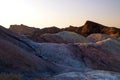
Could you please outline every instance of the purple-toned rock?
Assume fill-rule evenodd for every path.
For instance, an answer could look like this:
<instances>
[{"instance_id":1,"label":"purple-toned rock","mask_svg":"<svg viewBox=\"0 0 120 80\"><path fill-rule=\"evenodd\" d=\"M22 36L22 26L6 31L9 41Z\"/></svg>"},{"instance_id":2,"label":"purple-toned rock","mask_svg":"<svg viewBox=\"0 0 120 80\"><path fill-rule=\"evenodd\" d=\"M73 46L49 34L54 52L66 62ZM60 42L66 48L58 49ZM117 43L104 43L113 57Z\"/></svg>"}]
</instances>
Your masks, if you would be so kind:
<instances>
[{"instance_id":1,"label":"purple-toned rock","mask_svg":"<svg viewBox=\"0 0 120 80\"><path fill-rule=\"evenodd\" d=\"M30 71L34 72L35 71L45 72L48 68L47 63L43 60L37 56L33 55L35 52L33 48L28 45L21 36L17 35L6 29L1 26L0 27L0 70L5 71L10 71L11 69L11 72L17 71L21 72ZM31 55L30 53L31 51Z\"/></svg>"},{"instance_id":2,"label":"purple-toned rock","mask_svg":"<svg viewBox=\"0 0 120 80\"><path fill-rule=\"evenodd\" d=\"M79 68L80 70L82 69L86 69L87 71L87 65L86 67L83 60L82 62L82 57L81 55L77 56L77 54L82 54L82 53L78 46L77 46L70 44L63 44L49 43L39 43L37 46L37 47L40 52L41 53L35 55L42 56L42 58L48 61L61 65L68 66L74 68Z\"/></svg>"},{"instance_id":3,"label":"purple-toned rock","mask_svg":"<svg viewBox=\"0 0 120 80\"><path fill-rule=\"evenodd\" d=\"M75 71L83 71L88 69L84 64L80 58L76 58L73 54L74 53L79 53L79 47L71 46L64 44L46 43L37 43L30 40L25 37L18 35L6 29L1 26L0 27L0 72L6 72L10 71L11 73L14 72L38 72L41 74L45 74L41 76L51 75L52 73L52 75L64 72ZM67 60L64 60L65 59Z\"/></svg>"},{"instance_id":4,"label":"purple-toned rock","mask_svg":"<svg viewBox=\"0 0 120 80\"><path fill-rule=\"evenodd\" d=\"M82 53L83 57L84 61L85 61L86 65L94 69L98 69L107 70L120 72L120 66L119 68L120 64L120 53L119 55L120 51L120 42L116 41L117 40L108 39L106 40L100 41L96 43L90 43L86 44L88 43L84 44L79 44L80 48L81 49L83 54Z\"/></svg>"}]
</instances>

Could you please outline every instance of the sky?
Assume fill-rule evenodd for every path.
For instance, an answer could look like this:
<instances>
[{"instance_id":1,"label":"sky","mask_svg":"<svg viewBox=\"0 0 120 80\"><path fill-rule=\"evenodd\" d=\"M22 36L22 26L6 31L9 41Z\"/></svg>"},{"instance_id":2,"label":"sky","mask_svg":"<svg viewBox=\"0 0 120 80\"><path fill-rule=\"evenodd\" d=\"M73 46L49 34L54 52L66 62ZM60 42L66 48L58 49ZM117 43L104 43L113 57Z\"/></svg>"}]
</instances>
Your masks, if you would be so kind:
<instances>
[{"instance_id":1,"label":"sky","mask_svg":"<svg viewBox=\"0 0 120 80\"><path fill-rule=\"evenodd\" d=\"M56 26L60 28L64 27L68 27L70 25L77 26L81 26L88 20L94 21L102 24L108 26L112 26L119 27L120 29L120 0L0 0L0 25L4 25L3 26L8 28L10 24L24 24L33 27L43 28L44 27Z\"/></svg>"}]
</instances>

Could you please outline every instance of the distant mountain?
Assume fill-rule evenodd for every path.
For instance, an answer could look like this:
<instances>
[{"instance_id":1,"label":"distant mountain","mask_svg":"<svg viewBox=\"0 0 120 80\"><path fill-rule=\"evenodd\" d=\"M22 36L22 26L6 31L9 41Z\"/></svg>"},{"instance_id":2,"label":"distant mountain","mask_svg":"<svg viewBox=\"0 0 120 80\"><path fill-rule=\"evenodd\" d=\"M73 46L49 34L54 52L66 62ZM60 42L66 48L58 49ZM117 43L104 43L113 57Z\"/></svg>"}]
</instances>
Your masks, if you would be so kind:
<instances>
[{"instance_id":1,"label":"distant mountain","mask_svg":"<svg viewBox=\"0 0 120 80\"><path fill-rule=\"evenodd\" d=\"M52 34L56 33L61 31L62 30L54 26L52 27L51 27L40 29L36 31L31 35L30 36L29 38L34 40L38 37L39 37L43 34L49 33Z\"/></svg>"},{"instance_id":2,"label":"distant mountain","mask_svg":"<svg viewBox=\"0 0 120 80\"><path fill-rule=\"evenodd\" d=\"M41 30L38 28L30 27L22 24L20 25L10 25L9 31L10 30L20 35L24 35L30 37L28 36L34 35L32 34L38 30Z\"/></svg>"},{"instance_id":3,"label":"distant mountain","mask_svg":"<svg viewBox=\"0 0 120 80\"><path fill-rule=\"evenodd\" d=\"M86 22L83 26L79 27L69 26L70 27L60 29L56 27L55 26L41 29L30 27L23 25L11 25L9 29L14 32L22 35L25 35L31 38L31 39L34 38L38 37L42 34L49 33L53 33L51 34L57 33L61 31L70 31L75 32L84 36L87 36L94 33L99 33L106 34L112 36L120 37L120 29L118 28L105 26L101 24L91 21L86 21Z\"/></svg>"},{"instance_id":4,"label":"distant mountain","mask_svg":"<svg viewBox=\"0 0 120 80\"><path fill-rule=\"evenodd\" d=\"M94 33L98 33L107 34L111 36L113 36L120 37L120 29L118 28L105 26L95 22L90 21L86 21L86 23L81 27L79 27L78 31L77 29L77 33L78 33L84 36L87 36Z\"/></svg>"}]
</instances>

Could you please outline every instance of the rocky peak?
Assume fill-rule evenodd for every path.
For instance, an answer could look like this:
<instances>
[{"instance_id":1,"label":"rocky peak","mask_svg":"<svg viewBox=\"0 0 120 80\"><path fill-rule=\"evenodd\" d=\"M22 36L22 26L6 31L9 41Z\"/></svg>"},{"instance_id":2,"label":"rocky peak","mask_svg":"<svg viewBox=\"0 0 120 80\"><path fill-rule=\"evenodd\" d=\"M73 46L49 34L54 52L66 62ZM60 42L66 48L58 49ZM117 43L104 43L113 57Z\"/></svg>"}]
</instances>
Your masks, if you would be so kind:
<instances>
[{"instance_id":1,"label":"rocky peak","mask_svg":"<svg viewBox=\"0 0 120 80\"><path fill-rule=\"evenodd\" d=\"M23 35L28 35L26 36L32 35L35 30L37 30L37 28L27 26L23 24L19 25L10 25L9 31L10 30L18 34Z\"/></svg>"},{"instance_id":2,"label":"rocky peak","mask_svg":"<svg viewBox=\"0 0 120 80\"><path fill-rule=\"evenodd\" d=\"M102 25L95 22L90 21L86 21L86 22L82 27L82 31L80 32L86 36L93 33L101 33L101 29L105 27L105 26Z\"/></svg>"},{"instance_id":3,"label":"rocky peak","mask_svg":"<svg viewBox=\"0 0 120 80\"><path fill-rule=\"evenodd\" d=\"M120 29L118 28L105 26L101 24L91 21L87 20L89 21L85 21L87 22L81 27L77 30L77 34L78 33L84 36L87 36L94 33L98 33L107 34L113 36L119 37L120 35Z\"/></svg>"}]
</instances>

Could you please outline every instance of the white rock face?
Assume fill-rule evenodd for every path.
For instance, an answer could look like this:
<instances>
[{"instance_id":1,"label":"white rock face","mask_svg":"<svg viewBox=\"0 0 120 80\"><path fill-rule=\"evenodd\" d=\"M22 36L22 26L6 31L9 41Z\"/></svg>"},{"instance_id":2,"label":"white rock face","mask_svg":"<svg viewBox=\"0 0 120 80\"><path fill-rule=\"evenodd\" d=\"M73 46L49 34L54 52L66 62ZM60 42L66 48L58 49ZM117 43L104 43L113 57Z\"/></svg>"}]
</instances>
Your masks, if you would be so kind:
<instances>
[{"instance_id":1,"label":"white rock face","mask_svg":"<svg viewBox=\"0 0 120 80\"><path fill-rule=\"evenodd\" d=\"M57 75L50 79L51 80L120 80L120 73L113 72L107 71L93 70L95 71L84 72L86 73L77 72L73 72L65 73Z\"/></svg>"},{"instance_id":2,"label":"white rock face","mask_svg":"<svg viewBox=\"0 0 120 80\"><path fill-rule=\"evenodd\" d=\"M95 71L87 72L86 74L93 78L97 80L120 80L120 73L113 72L107 71L102 71L99 70Z\"/></svg>"},{"instance_id":3,"label":"white rock face","mask_svg":"<svg viewBox=\"0 0 120 80\"><path fill-rule=\"evenodd\" d=\"M79 68L84 68L85 66L85 65L81 59L77 59L74 54L74 53L71 49L75 47L71 45L62 44L50 43L39 43L39 47L38 45L40 52L40 54L37 54L43 57L44 59L49 61L52 62L63 65L68 66Z\"/></svg>"},{"instance_id":4,"label":"white rock face","mask_svg":"<svg viewBox=\"0 0 120 80\"><path fill-rule=\"evenodd\" d=\"M55 35L57 35L63 38L64 39L74 43L78 43L79 42L84 43L88 43L90 41L86 40L86 38L76 33L68 31L62 31L64 32L60 32Z\"/></svg>"}]
</instances>

